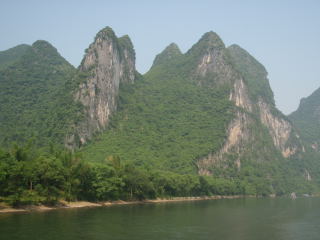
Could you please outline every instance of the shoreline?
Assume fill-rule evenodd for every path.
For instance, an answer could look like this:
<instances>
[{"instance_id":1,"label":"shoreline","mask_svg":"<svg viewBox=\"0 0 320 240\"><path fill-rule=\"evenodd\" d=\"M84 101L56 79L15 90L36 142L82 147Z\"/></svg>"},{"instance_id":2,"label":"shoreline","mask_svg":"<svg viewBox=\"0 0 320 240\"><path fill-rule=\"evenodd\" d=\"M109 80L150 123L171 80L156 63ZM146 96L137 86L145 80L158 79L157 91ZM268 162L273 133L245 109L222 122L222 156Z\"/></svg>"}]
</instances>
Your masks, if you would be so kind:
<instances>
[{"instance_id":1,"label":"shoreline","mask_svg":"<svg viewBox=\"0 0 320 240\"><path fill-rule=\"evenodd\" d=\"M184 197L162 198L132 201L125 201L121 200L113 201L98 202L78 201L72 202L60 201L58 206L53 206L38 205L34 206L27 206L20 208L15 208L9 207L0 209L0 213L18 213L39 212L62 209L90 208L95 207L103 207L121 205L145 204L167 203L174 202L202 201L205 200L230 199L242 198L249 197L253 197L251 196L237 195L225 196L218 195L214 196L190 197Z\"/></svg>"}]
</instances>

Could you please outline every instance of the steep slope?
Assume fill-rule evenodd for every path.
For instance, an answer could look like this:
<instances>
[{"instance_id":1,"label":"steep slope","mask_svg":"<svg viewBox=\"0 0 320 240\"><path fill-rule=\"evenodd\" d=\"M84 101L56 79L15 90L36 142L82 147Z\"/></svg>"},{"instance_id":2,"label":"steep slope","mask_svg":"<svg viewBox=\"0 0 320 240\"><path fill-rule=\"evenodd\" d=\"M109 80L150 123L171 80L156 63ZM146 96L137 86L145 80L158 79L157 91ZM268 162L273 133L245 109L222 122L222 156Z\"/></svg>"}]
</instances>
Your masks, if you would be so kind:
<instances>
[{"instance_id":1,"label":"steep slope","mask_svg":"<svg viewBox=\"0 0 320 240\"><path fill-rule=\"evenodd\" d=\"M200 79L200 84L209 87L216 87L217 84L228 84L230 93L229 98L236 107L234 111L235 116L228 126L227 132L228 132L226 141L220 151L212 153L205 157L199 159L197 164L200 174L208 175L213 173L215 168L219 166L219 172L227 166L236 166L239 170L242 161L250 159L259 162L268 161L282 158L278 155L279 151L285 159L298 151L302 150L302 146L294 133L290 122L275 108L274 103L273 94L268 83L267 74L263 66L245 51L238 46L234 45L226 49L220 39L212 33L207 33L199 43L188 52L190 52L202 45L207 46L203 42L215 41L215 48L208 48L204 51L196 51L201 52L202 58L197 67L197 74L196 78Z\"/></svg>"},{"instance_id":2,"label":"steep slope","mask_svg":"<svg viewBox=\"0 0 320 240\"><path fill-rule=\"evenodd\" d=\"M87 50L79 68L75 69L61 57L55 48L45 41L37 41L25 50L9 51L3 61L3 68L0 72L0 141L3 146L14 141L23 142L33 137L38 145L46 145L50 142L58 143L74 150L80 147L85 158L90 161L120 160L145 169L154 169L182 174L206 175L218 178L226 178L239 183L237 189L248 194L255 193L266 195L272 193L280 194L297 189L308 192L316 172L309 170L316 165L301 158L310 152L305 152L299 135L289 119L276 109L272 91L270 87L265 68L247 52L235 44L227 48L215 32L207 32L183 55L176 44L171 44L161 53L157 55L149 72L142 76L135 71L135 52L129 37L125 36L118 38L110 27L101 30Z\"/></svg>"},{"instance_id":3,"label":"steep slope","mask_svg":"<svg viewBox=\"0 0 320 240\"><path fill-rule=\"evenodd\" d=\"M155 57L152 67L154 67L158 65L165 64L166 64L170 61L179 57L180 56L182 56L182 54L177 44L173 43L170 44L170 45L165 48L162 52Z\"/></svg>"},{"instance_id":4,"label":"steep slope","mask_svg":"<svg viewBox=\"0 0 320 240\"><path fill-rule=\"evenodd\" d=\"M74 93L74 100L80 104L83 108L83 119L73 125L73 130L67 136L65 142L66 147L74 149L86 143L96 133L100 132L105 129L113 112L115 112L117 108L119 89L121 85L129 84L133 83L138 75L135 70L135 53L130 39L127 35L118 39L111 28L107 27L99 32L96 36L93 43L88 48L79 68L74 81L79 84Z\"/></svg>"},{"instance_id":5,"label":"steep slope","mask_svg":"<svg viewBox=\"0 0 320 240\"><path fill-rule=\"evenodd\" d=\"M307 166L302 159L304 148L299 136L292 125L288 118L275 108L273 96L267 77L267 73L262 65L249 54L238 46L234 45L228 48L228 53L230 57L230 62L233 67L239 74L230 92L230 100L236 105L235 112L235 116L229 125L227 130L228 134L226 141L220 151L212 153L205 157L199 159L198 164L200 174L208 175L209 174L229 176L238 176L248 182L255 182L257 187L261 184L262 188L272 192L281 192L289 186L304 186L306 192L311 187L309 175L310 166ZM256 183L262 181L259 185ZM232 171L229 169L237 169Z\"/></svg>"},{"instance_id":6,"label":"steep slope","mask_svg":"<svg viewBox=\"0 0 320 240\"><path fill-rule=\"evenodd\" d=\"M117 107L119 89L121 85L132 84L139 75L135 70L135 53L129 36L117 38L111 28L106 27L97 34L94 41L88 48L79 68L75 69L64 59L60 55L55 48L45 41L36 41L32 46L21 45L0 53L0 109L2 113L0 117L0 128L1 132L0 141L3 145L10 145L13 141L24 142L32 137L38 145L47 145L51 142L61 145L63 144L69 148L74 149L80 146L90 139L96 133L103 131L106 127L112 113L116 111Z\"/></svg>"},{"instance_id":7,"label":"steep slope","mask_svg":"<svg viewBox=\"0 0 320 240\"><path fill-rule=\"evenodd\" d=\"M292 120L299 130L302 138L315 150L319 151L320 141L320 87L309 96L309 97L301 99L300 104L297 110L289 115L289 118Z\"/></svg>"},{"instance_id":8,"label":"steep slope","mask_svg":"<svg viewBox=\"0 0 320 240\"><path fill-rule=\"evenodd\" d=\"M272 138L274 146L281 151L282 155L286 158L302 150L302 146L299 140L299 136L294 131L290 122L285 115L280 112L275 106L273 95L273 93L270 87L265 68L245 50L236 45L233 45L228 48L231 56L232 56L232 62L235 67L243 78L248 90L247 93L251 100L251 103L254 103L250 113L257 113L261 123L268 129L269 134Z\"/></svg>"},{"instance_id":9,"label":"steep slope","mask_svg":"<svg viewBox=\"0 0 320 240\"><path fill-rule=\"evenodd\" d=\"M62 144L69 120L73 114L77 111L72 104L72 98L68 97L69 92L68 89L67 80L70 79L74 72L74 68L63 58L59 54L55 48L46 41L37 41L30 47L23 45L18 54L15 51L12 56L8 57L10 63L7 67L0 70L0 131L0 142L4 145L10 145L12 141L24 142L32 137L38 145L47 145L51 141ZM12 50L7 50L9 55Z\"/></svg>"},{"instance_id":10,"label":"steep slope","mask_svg":"<svg viewBox=\"0 0 320 240\"><path fill-rule=\"evenodd\" d=\"M320 124L320 87L309 96L309 97L301 99L300 104L297 110L289 115L289 117L300 134L305 147L305 152L303 155L304 160L302 164L305 170L304 173L306 179L313 180L320 182Z\"/></svg>"},{"instance_id":11,"label":"steep slope","mask_svg":"<svg viewBox=\"0 0 320 240\"><path fill-rule=\"evenodd\" d=\"M197 50L184 55L177 54L176 48L171 45L164 50L157 58L151 70L141 80L133 85L123 88L120 94L120 101L119 110L112 119L111 128L103 134L98 136L94 141L84 148L84 154L87 159L99 161L111 156L118 156L125 161L132 161L139 166L144 165L155 168L169 170L184 173L196 173L195 159L211 151L215 151L219 149L225 137L225 129L232 115L232 106L228 99L229 95L225 87L214 89L203 88L198 86L198 81L192 76L196 69L195 59L199 58ZM161 63L160 59L168 59L167 56L177 56Z\"/></svg>"},{"instance_id":12,"label":"steep slope","mask_svg":"<svg viewBox=\"0 0 320 240\"><path fill-rule=\"evenodd\" d=\"M186 54L181 54L176 45L170 45L160 54L156 58L150 71L142 77L145 78L134 85L125 87L120 94L120 101L119 110L111 120L110 129L97 137L83 149L84 156L90 160L101 161L107 158L118 156L125 161L132 161L136 164L183 173L197 173L203 175L210 175L230 177L241 176L242 172L263 178L268 178L275 182L280 173L290 172L287 168L285 159L302 151L302 147L289 121L275 108L273 95L269 85L265 68L246 52L239 47L225 48L224 44L217 34L208 31ZM267 91L262 96L263 88ZM264 183L271 185L271 180ZM291 172L290 178L296 173Z\"/></svg>"},{"instance_id":13,"label":"steep slope","mask_svg":"<svg viewBox=\"0 0 320 240\"><path fill-rule=\"evenodd\" d=\"M249 93L251 97L255 100L262 98L265 102L269 103L273 106L275 106L273 93L270 86L267 76L268 74L264 66L260 63L246 51L239 46L234 44L230 46L229 45L228 49L235 67L237 71L241 73L242 77L245 79L248 86Z\"/></svg>"}]
</instances>

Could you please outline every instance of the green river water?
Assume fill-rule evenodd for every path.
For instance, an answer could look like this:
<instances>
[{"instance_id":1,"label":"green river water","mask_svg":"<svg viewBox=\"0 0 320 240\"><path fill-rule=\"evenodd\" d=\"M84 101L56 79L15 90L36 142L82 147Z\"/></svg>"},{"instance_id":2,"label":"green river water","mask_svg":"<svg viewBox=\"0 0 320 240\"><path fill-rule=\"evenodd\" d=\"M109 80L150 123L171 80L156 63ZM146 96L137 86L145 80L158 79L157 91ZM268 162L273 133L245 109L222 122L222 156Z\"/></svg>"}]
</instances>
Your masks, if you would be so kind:
<instances>
[{"instance_id":1,"label":"green river water","mask_svg":"<svg viewBox=\"0 0 320 240\"><path fill-rule=\"evenodd\" d=\"M217 239L222 240L248 240L252 239L261 240L283 240L320 240L320 198L299 198L295 200L282 198L270 199L250 199L232 199L169 203L144 204L80 209L65 209L43 212L0 214L0 240L78 240L82 239L95 240L121 239L144 240L159 239L168 240L172 239L201 240Z\"/></svg>"}]
</instances>

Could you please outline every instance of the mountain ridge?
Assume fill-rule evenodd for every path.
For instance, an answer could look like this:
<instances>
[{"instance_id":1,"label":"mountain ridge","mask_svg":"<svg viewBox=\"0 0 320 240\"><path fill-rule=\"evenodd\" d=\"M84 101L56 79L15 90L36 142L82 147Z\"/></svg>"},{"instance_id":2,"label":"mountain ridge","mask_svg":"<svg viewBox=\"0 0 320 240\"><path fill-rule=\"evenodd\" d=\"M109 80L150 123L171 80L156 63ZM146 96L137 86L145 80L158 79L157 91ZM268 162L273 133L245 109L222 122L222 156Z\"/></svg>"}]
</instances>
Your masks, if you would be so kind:
<instances>
[{"instance_id":1,"label":"mountain ridge","mask_svg":"<svg viewBox=\"0 0 320 240\"><path fill-rule=\"evenodd\" d=\"M224 45L218 35L208 32L190 50L176 58L166 59L166 64L159 64L151 68L144 76L144 81L140 82L141 94L145 99L138 100L134 92L132 96L119 96L126 105L120 104L120 113L116 114L109 132L101 135L83 150L88 159L95 159L99 155L100 161L109 156L118 156L126 161L131 155L131 159L142 158L138 162L145 164L142 156L136 156L131 150L139 147L131 144L117 133L124 129L134 129L125 119L136 121L136 127L145 120L133 120L137 117L129 114L131 110L130 102L135 98L137 99L136 105L141 105L141 114L153 115L152 110L145 103L154 101L152 94L172 90L165 88L175 83L171 89L177 89L181 88L180 84L202 91L206 89L211 92L215 88L221 92L217 95L221 100L234 102L234 110L229 109L230 115L220 123L225 134L221 134L217 144L214 149L213 154L209 153L210 146L201 154L195 156L186 152L185 159L190 159L182 169L190 169L182 171L192 172L190 166L195 166L199 174L206 175L218 174L229 164L234 174L241 169L241 159L245 162L244 167L251 164L243 160L246 158L252 159L256 158L263 162L275 159L280 162L302 150L302 146L295 136L291 124L276 109L273 104L274 100L271 93L272 99L266 102L262 99L255 103L248 90L247 81L231 61L229 50ZM106 139L112 139L125 149L128 154L125 154L111 142ZM154 88L144 92L142 84L152 84ZM142 144L153 150L158 143L150 144L146 143ZM253 149L247 147L251 144L258 147L257 153L253 154ZM260 134L253 135L251 128L261 129ZM134 136L138 137L138 133L133 133L131 142L139 141ZM156 136L157 129L145 133ZM139 91L133 86L127 91L131 92ZM169 162L162 166L168 165L171 171L174 167ZM147 154L151 159L156 157L151 152ZM159 104L166 100L159 96ZM266 144L263 148L254 142ZM124 141L130 149L120 144ZM217 129L217 125L213 124L211 129ZM168 133L175 134L173 130L168 129ZM268 81L264 75L261 81ZM194 135L194 139L201 137L201 135ZM175 96L167 95L167 100ZM142 155L146 149L140 148ZM177 99L170 103L178 104ZM238 155L238 158L233 159L232 155ZM162 120L170 122L168 117ZM173 140L179 136L172 135ZM170 154L179 156L178 152ZM234 116L232 122L230 116ZM258 152L262 153L258 158ZM161 163L160 158L157 164Z\"/></svg>"},{"instance_id":2,"label":"mountain ridge","mask_svg":"<svg viewBox=\"0 0 320 240\"><path fill-rule=\"evenodd\" d=\"M110 27L106 27L97 33L93 41L88 48L78 69L78 85L74 93L74 100L83 106L83 118L80 122L73 124L73 132L65 137L65 145L69 148L74 149L84 144L91 139L93 135L105 129L109 121L110 115L117 110L117 101L120 84L132 84L136 78L135 61L135 54L132 43L129 37L125 36L118 38Z\"/></svg>"},{"instance_id":3,"label":"mountain ridge","mask_svg":"<svg viewBox=\"0 0 320 240\"><path fill-rule=\"evenodd\" d=\"M226 47L221 38L212 31L204 34L186 53L182 53L176 44L171 44L155 57L153 65L146 74L140 75L135 68L135 51L129 36L118 37L110 27L106 27L97 33L93 41L87 49L79 67L75 69L61 57L54 47L45 41L37 41L27 52L31 58L23 57L19 65L11 65L0 73L0 80L5 79L12 74L11 80L20 79L10 90L5 98L0 99L0 103L4 103L26 82L50 80L45 84L34 88L43 90L43 94L36 97L45 103L30 109L28 125L21 123L20 142L32 136L31 129L42 142L54 141L74 151L80 151L88 162L103 162L109 159L117 159L145 169L156 169L182 174L203 175L218 178L232 178L247 182L248 190L260 187L256 184L263 179L263 189L269 194L282 191L279 185L289 182L308 184L304 174L309 171L310 166L301 164L304 147L298 132L289 119L276 108L266 69L253 57L247 51L236 45ZM12 127L4 127L9 118L15 120L15 115L9 112L0 119L0 123L7 135L3 142L11 136L16 136ZM27 86L17 102L19 107L26 99L34 100L29 92L34 89ZM21 70L26 71L25 77L34 74L36 79L13 75ZM13 103L5 107L13 112L21 111L22 107L16 108ZM54 81L57 72L60 81ZM39 122L31 122L39 116ZM44 123L49 124L46 130ZM24 134L30 128L29 134Z\"/></svg>"}]
</instances>

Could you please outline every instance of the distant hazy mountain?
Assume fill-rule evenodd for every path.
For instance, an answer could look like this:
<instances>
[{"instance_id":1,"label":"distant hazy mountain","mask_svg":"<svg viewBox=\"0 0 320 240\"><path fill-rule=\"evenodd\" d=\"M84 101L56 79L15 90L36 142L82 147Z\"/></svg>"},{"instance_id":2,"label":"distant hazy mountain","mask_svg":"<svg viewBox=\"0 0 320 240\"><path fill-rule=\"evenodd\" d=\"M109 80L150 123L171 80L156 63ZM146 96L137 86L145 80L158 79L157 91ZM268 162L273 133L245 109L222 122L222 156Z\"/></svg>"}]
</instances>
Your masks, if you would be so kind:
<instances>
[{"instance_id":1,"label":"distant hazy mountain","mask_svg":"<svg viewBox=\"0 0 320 240\"><path fill-rule=\"evenodd\" d=\"M299 129L300 132L303 139L309 143L314 150L319 149L318 146L320 143L320 87L309 96L309 97L301 99L300 105L296 111L289 115L290 118Z\"/></svg>"}]
</instances>

